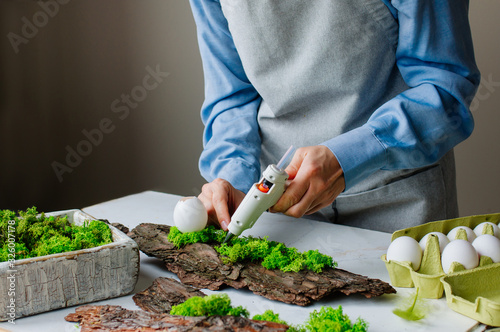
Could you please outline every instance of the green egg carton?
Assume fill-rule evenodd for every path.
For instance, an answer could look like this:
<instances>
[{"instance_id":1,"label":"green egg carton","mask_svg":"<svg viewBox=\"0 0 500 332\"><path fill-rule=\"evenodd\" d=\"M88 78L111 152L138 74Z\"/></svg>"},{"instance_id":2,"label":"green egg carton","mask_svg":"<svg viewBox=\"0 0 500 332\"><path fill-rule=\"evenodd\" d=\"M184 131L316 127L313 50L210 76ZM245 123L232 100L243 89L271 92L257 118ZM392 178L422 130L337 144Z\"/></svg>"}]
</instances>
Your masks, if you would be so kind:
<instances>
[{"instance_id":1,"label":"green egg carton","mask_svg":"<svg viewBox=\"0 0 500 332\"><path fill-rule=\"evenodd\" d=\"M416 272L412 267L410 262L387 261L386 255L382 255L382 259L385 263L390 276L391 284L396 287L411 288L419 288L419 297L426 298L437 299L443 296L444 289L440 279L445 274L441 266L441 261L438 240L436 236L431 236L427 241L426 249L424 251L420 267ZM453 269L460 269L460 264L454 264Z\"/></svg>"},{"instance_id":2,"label":"green egg carton","mask_svg":"<svg viewBox=\"0 0 500 332\"><path fill-rule=\"evenodd\" d=\"M493 263L489 257L482 256L478 267L467 271L460 263L454 262L450 269L450 273L445 274L441 265L441 258L437 236L431 235L428 240L422 258L421 265L417 271L413 270L410 262L387 261L385 254L381 258L386 265L392 285L396 287L411 288L419 288L419 296L432 299L440 299L445 293L448 305L451 309L486 324L493 326L500 326L500 263ZM433 222L393 232L391 241L401 236L408 236L420 241L423 236L431 232L440 232L446 234L457 226L466 226L473 229L482 222L488 221L496 224L500 223L500 213L483 215L471 216ZM460 230L456 234L456 239L467 239L466 231ZM487 226L484 233L493 234L493 229Z\"/></svg>"},{"instance_id":3,"label":"green egg carton","mask_svg":"<svg viewBox=\"0 0 500 332\"><path fill-rule=\"evenodd\" d=\"M447 303L451 309L487 325L500 327L500 263L486 265L472 270L467 270L450 274L442 277L441 280L445 290Z\"/></svg>"}]
</instances>

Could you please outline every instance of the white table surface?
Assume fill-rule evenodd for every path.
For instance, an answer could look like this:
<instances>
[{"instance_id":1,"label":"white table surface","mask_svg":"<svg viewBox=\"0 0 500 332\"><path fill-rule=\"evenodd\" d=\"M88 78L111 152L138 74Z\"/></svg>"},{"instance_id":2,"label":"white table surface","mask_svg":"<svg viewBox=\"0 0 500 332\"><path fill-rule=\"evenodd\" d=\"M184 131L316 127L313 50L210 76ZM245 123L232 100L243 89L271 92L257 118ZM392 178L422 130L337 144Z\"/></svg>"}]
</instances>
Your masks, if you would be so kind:
<instances>
[{"instance_id":1,"label":"white table surface","mask_svg":"<svg viewBox=\"0 0 500 332\"><path fill-rule=\"evenodd\" d=\"M398 293L368 299L361 295L346 296L341 294L331 296L310 306L302 307L269 300L245 290L236 290L227 288L222 291L229 295L234 305L241 305L247 308L252 316L270 309L279 314L282 319L293 324L303 323L314 309L318 309L322 306L343 307L344 312L354 321L359 316L369 323L368 331L374 332L401 331L468 331L474 329L478 322L455 312L448 308L444 297L438 300L426 300L430 310L425 319L415 322L406 321L391 313L401 299L414 292L414 289L397 288ZM380 257L385 253L390 242L391 234L331 224L304 219L296 219L279 214L272 214L265 212L253 228L244 232L243 235L268 236L270 240L275 240L297 248L301 251L316 249L325 254L332 256L338 263L338 267L349 271L390 282L389 276L384 264ZM120 222L131 229L142 223L155 223L173 225L172 215L173 209L180 196L148 191L102 203L81 209L94 217L107 219L111 222ZM66 332L79 330L77 324L65 322L64 317L75 310L74 306L33 316L15 319L15 325L8 322L0 323L0 331L62 331ZM139 310L132 300L132 295L150 286L154 279L160 276L177 278L165 268L160 260L148 257L141 252L140 274L134 292L130 295L93 303L117 305L130 309ZM212 291L202 290L209 295Z\"/></svg>"}]
</instances>

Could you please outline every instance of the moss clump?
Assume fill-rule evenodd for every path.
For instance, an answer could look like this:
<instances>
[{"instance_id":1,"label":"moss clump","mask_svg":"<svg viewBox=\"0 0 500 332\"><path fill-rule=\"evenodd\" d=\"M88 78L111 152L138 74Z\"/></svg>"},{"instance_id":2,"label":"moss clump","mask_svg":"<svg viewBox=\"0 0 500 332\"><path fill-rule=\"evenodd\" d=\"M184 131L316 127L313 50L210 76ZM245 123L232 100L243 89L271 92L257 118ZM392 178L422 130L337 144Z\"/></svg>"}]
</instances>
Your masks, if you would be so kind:
<instances>
[{"instance_id":1,"label":"moss clump","mask_svg":"<svg viewBox=\"0 0 500 332\"><path fill-rule=\"evenodd\" d=\"M231 301L228 295L224 293L220 294L214 294L204 297L197 296L189 298L181 304L172 306L170 314L174 315L191 316L210 316L217 315L224 316L228 315L233 316L240 316L248 318L249 312L241 306L234 307L231 305Z\"/></svg>"},{"instance_id":2,"label":"moss clump","mask_svg":"<svg viewBox=\"0 0 500 332\"><path fill-rule=\"evenodd\" d=\"M67 216L46 216L43 212L39 215L36 208L32 207L24 211L19 211L19 215L12 211L8 210L0 210L0 261L11 261L14 259L20 259L47 255L94 247L106 244L112 242L112 233L108 226L104 222L96 220L87 221L81 226L74 225L69 222Z\"/></svg>"},{"instance_id":3,"label":"moss clump","mask_svg":"<svg viewBox=\"0 0 500 332\"><path fill-rule=\"evenodd\" d=\"M323 307L318 311L311 312L308 320L303 325L294 326L279 318L279 314L275 313L271 310L267 310L262 314L253 316L252 319L255 320L275 322L289 326L288 332L322 332L326 331L339 332L367 332L367 323L359 317L353 325L350 319L343 311L341 305L336 309L330 307ZM249 312L241 306L235 307L231 306L231 300L227 294L222 293L220 294L214 294L204 297L195 296L188 299L183 303L172 307L170 314L174 315L191 316L206 316L219 315L223 316L227 315L249 317Z\"/></svg>"},{"instance_id":4,"label":"moss clump","mask_svg":"<svg viewBox=\"0 0 500 332\"><path fill-rule=\"evenodd\" d=\"M261 320L274 322L290 326L287 332L322 332L326 331L339 332L367 332L368 324L362 319L358 318L354 324L352 324L350 319L347 315L343 313L343 309L340 305L337 309L330 307L323 307L318 311L315 310L309 314L309 318L304 324L295 326L291 325L280 319L279 314L274 313L272 310L268 310L260 315L256 315L251 318L254 320Z\"/></svg>"},{"instance_id":5,"label":"moss clump","mask_svg":"<svg viewBox=\"0 0 500 332\"><path fill-rule=\"evenodd\" d=\"M317 332L324 331L347 332L367 332L368 324L359 317L353 325L348 315L344 314L341 305L336 309L329 307L323 307L318 311L314 310L310 315L309 319L305 322L304 327L305 331Z\"/></svg>"},{"instance_id":6,"label":"moss clump","mask_svg":"<svg viewBox=\"0 0 500 332\"><path fill-rule=\"evenodd\" d=\"M224 263L234 263L244 261L261 262L262 266L268 269L279 269L284 272L296 272L307 269L320 273L324 267L335 267L336 265L331 257L320 253L318 250L310 250L302 253L293 247L287 247L282 243L274 241L268 241L266 237L262 238L244 237L234 239L230 244L225 244L215 247L216 251L223 255L222 259Z\"/></svg>"},{"instance_id":7,"label":"moss clump","mask_svg":"<svg viewBox=\"0 0 500 332\"><path fill-rule=\"evenodd\" d=\"M265 321L273 322L286 325L290 327L287 331L287 332L298 331L295 327L293 327L288 323L280 318L279 314L275 313L271 310L267 310L262 314L253 315L252 320Z\"/></svg>"},{"instance_id":8,"label":"moss clump","mask_svg":"<svg viewBox=\"0 0 500 332\"><path fill-rule=\"evenodd\" d=\"M296 272L307 269L320 273L324 267L336 267L337 263L329 256L322 254L317 250L311 250L301 253L295 248L291 247L287 247L282 243L274 241L270 241L266 238L244 237L233 238L229 243L223 243L226 233L211 226L197 232L182 233L174 226L170 228L168 240L179 248L187 244L200 242L205 243L220 243L213 248L222 256L222 261L226 264L231 264L244 261L259 262L267 269L280 269L281 271L288 272L292 271Z\"/></svg>"},{"instance_id":9,"label":"moss clump","mask_svg":"<svg viewBox=\"0 0 500 332\"><path fill-rule=\"evenodd\" d=\"M167 239L178 248L186 245L200 242L201 243L220 243L224 241L225 237L225 233L222 229L217 229L213 226L209 226L204 229L200 231L182 233L177 227L173 226L170 229Z\"/></svg>"}]
</instances>

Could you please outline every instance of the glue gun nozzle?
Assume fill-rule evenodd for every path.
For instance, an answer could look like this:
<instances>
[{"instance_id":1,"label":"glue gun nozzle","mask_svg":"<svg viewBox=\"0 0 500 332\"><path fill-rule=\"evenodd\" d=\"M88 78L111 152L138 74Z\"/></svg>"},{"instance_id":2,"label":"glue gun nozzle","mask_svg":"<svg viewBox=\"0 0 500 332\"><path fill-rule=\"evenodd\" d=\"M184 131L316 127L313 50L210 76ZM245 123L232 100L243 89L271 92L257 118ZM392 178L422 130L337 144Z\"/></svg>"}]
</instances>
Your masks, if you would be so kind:
<instances>
[{"instance_id":1,"label":"glue gun nozzle","mask_svg":"<svg viewBox=\"0 0 500 332\"><path fill-rule=\"evenodd\" d=\"M226 243L232 239L235 235L229 231L228 232L223 243Z\"/></svg>"}]
</instances>

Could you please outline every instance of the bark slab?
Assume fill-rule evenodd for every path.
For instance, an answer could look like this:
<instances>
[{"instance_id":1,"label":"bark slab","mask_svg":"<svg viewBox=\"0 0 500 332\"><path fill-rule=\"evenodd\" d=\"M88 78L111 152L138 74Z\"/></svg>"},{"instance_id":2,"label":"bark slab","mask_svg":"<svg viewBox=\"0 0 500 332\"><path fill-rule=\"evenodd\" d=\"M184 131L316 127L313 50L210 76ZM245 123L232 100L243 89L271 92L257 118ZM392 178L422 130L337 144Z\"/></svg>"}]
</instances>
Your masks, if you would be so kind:
<instances>
[{"instance_id":1,"label":"bark slab","mask_svg":"<svg viewBox=\"0 0 500 332\"><path fill-rule=\"evenodd\" d=\"M139 310L129 310L119 306L105 305L87 305L76 308L75 313L68 314L65 318L66 321L80 323L81 332L130 332L134 331L141 332L153 332L174 331L178 332L191 331L199 332L210 331L234 331L249 332L260 331L277 332L286 331L288 327L285 325L276 323L250 320L243 317L226 316L194 317L177 316L166 314L157 314Z\"/></svg>"},{"instance_id":2,"label":"bark slab","mask_svg":"<svg viewBox=\"0 0 500 332\"><path fill-rule=\"evenodd\" d=\"M133 297L135 304L144 310L153 313L169 313L173 305L177 305L184 302L189 298L195 296L203 297L207 295L195 287L183 284L171 278L159 277L153 281L152 285L143 291L135 294Z\"/></svg>"},{"instance_id":3,"label":"bark slab","mask_svg":"<svg viewBox=\"0 0 500 332\"><path fill-rule=\"evenodd\" d=\"M397 292L392 286L378 279L373 279L336 268L325 268L320 274L307 270L296 272L283 272L279 270L269 270L256 263L238 263L231 265L224 264L212 245L200 243L187 245L178 250L167 238L170 229L169 225L151 224L145 223L136 227L128 234L146 255L158 258L164 261L168 270L176 274L182 283L212 290L217 290L225 286L229 286L237 289L246 288L257 294L272 300L276 300L286 303L304 306L335 293L342 293L347 295L360 294L368 298Z\"/></svg>"}]
</instances>

